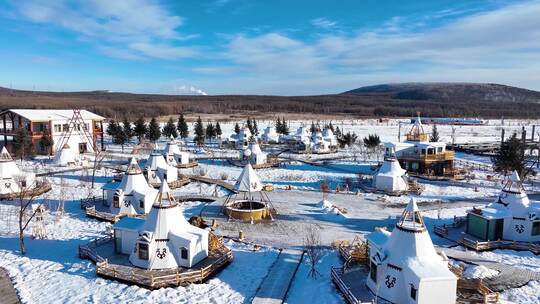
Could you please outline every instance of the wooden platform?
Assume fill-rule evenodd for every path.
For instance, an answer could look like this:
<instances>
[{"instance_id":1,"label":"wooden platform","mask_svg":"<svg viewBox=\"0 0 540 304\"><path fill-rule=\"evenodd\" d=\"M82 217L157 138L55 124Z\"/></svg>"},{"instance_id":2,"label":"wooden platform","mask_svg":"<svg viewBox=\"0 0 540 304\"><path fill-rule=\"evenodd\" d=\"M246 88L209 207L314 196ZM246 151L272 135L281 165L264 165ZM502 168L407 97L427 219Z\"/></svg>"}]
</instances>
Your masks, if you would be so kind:
<instances>
[{"instance_id":1,"label":"wooden platform","mask_svg":"<svg viewBox=\"0 0 540 304\"><path fill-rule=\"evenodd\" d=\"M275 167L279 166L280 162L277 158L273 159L269 158L267 163L261 164L252 164L252 168L255 169L261 169ZM246 165L246 161L231 159L229 161L230 165L231 164L238 167L243 167Z\"/></svg>"},{"instance_id":2,"label":"wooden platform","mask_svg":"<svg viewBox=\"0 0 540 304\"><path fill-rule=\"evenodd\" d=\"M186 175L190 180L210 184L214 184L222 187L230 191L235 192L234 185L226 182L222 180L214 179L202 176L190 175Z\"/></svg>"},{"instance_id":3,"label":"wooden platform","mask_svg":"<svg viewBox=\"0 0 540 304\"><path fill-rule=\"evenodd\" d=\"M26 197L37 196L45 193L51 190L52 188L50 184L46 182L44 182L36 188L31 191L28 191ZM12 200L18 198L20 194L20 192L13 192L15 193L1 194L0 195L0 200Z\"/></svg>"},{"instance_id":4,"label":"wooden platform","mask_svg":"<svg viewBox=\"0 0 540 304\"><path fill-rule=\"evenodd\" d=\"M16 291L12 283L8 273L5 269L0 267L0 303L7 304L20 304L20 300L19 299Z\"/></svg>"},{"instance_id":5,"label":"wooden platform","mask_svg":"<svg viewBox=\"0 0 540 304\"><path fill-rule=\"evenodd\" d=\"M177 163L176 168L183 169L188 168L192 168L198 166L198 162L194 160L189 161L187 164L178 164Z\"/></svg>"},{"instance_id":6,"label":"wooden platform","mask_svg":"<svg viewBox=\"0 0 540 304\"><path fill-rule=\"evenodd\" d=\"M90 206L85 209L85 213L87 217L98 219L98 220L103 221L114 223L118 222L120 219L126 216L125 214L119 215L121 214L113 214L106 212L96 210L96 206Z\"/></svg>"},{"instance_id":7,"label":"wooden platform","mask_svg":"<svg viewBox=\"0 0 540 304\"><path fill-rule=\"evenodd\" d=\"M96 263L96 274L102 277L140 286L149 289L157 289L167 287L185 286L194 283L202 283L217 273L224 267L230 263L233 259L232 251L224 245L221 239L212 233L210 233L209 240L209 256L191 268L179 268L163 270L149 270L138 268L130 264L121 261L125 261L127 256L113 253L107 257L100 254L100 247L114 247L113 243L114 239L110 236L95 240L85 245L79 246L79 257L89 259ZM124 256L119 258L116 256Z\"/></svg>"}]
</instances>

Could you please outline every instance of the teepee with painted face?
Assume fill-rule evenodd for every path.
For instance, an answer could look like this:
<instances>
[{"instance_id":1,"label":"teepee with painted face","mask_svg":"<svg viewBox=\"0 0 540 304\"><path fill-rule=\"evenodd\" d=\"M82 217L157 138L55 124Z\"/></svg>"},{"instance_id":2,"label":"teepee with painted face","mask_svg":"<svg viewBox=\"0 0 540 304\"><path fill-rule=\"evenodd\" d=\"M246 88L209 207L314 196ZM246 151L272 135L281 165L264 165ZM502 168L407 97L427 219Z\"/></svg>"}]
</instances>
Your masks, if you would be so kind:
<instances>
[{"instance_id":1,"label":"teepee with painted face","mask_svg":"<svg viewBox=\"0 0 540 304\"><path fill-rule=\"evenodd\" d=\"M530 202L518 173L514 171L503 186L497 199L493 202L482 208L476 208L467 212L467 218L466 233L483 241L509 240L513 241L532 242L540 242L540 203L536 202Z\"/></svg>"},{"instance_id":2,"label":"teepee with painted face","mask_svg":"<svg viewBox=\"0 0 540 304\"><path fill-rule=\"evenodd\" d=\"M443 254L439 255L436 251L416 202L412 198L401 215L393 231L379 230L369 234L367 238L370 249L370 274L366 281L368 288L379 297L394 303L421 303L426 304L435 303L446 304L455 303L456 297L457 279L448 268L448 260Z\"/></svg>"},{"instance_id":3,"label":"teepee with painted face","mask_svg":"<svg viewBox=\"0 0 540 304\"><path fill-rule=\"evenodd\" d=\"M158 191L149 185L143 174L143 172L139 166L136 159L133 156L122 178L121 182L113 182L106 185L102 188L105 193L107 202L109 205L109 212L113 214L125 214L129 215L140 214L146 214L150 210L151 206L155 199Z\"/></svg>"},{"instance_id":4,"label":"teepee with painted face","mask_svg":"<svg viewBox=\"0 0 540 304\"><path fill-rule=\"evenodd\" d=\"M5 147L3 147L0 153L0 195L5 194L10 194L17 193L21 191L21 186L26 187L31 187L31 188L35 186L35 173L25 172L21 171Z\"/></svg>"},{"instance_id":5,"label":"teepee with painted face","mask_svg":"<svg viewBox=\"0 0 540 304\"><path fill-rule=\"evenodd\" d=\"M176 201L170 192L167 183L163 183L147 218L138 233L138 235L129 259L131 263L137 267L152 270L169 269L181 267L189 268L208 257L208 231L191 225L184 216L182 208Z\"/></svg>"}]
</instances>

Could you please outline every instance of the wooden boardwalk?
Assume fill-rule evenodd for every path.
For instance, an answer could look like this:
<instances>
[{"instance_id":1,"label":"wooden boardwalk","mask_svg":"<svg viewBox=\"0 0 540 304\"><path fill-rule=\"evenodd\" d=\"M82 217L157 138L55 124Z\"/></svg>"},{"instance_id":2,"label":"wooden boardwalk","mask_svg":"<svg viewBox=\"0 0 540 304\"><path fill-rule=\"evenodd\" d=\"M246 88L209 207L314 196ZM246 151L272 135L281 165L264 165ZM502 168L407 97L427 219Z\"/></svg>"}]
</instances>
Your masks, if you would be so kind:
<instances>
[{"instance_id":1,"label":"wooden boardwalk","mask_svg":"<svg viewBox=\"0 0 540 304\"><path fill-rule=\"evenodd\" d=\"M255 296L251 304L279 304L283 303L293 279L303 258L304 252L298 250L288 249L283 249L267 275L259 287Z\"/></svg>"},{"instance_id":2,"label":"wooden boardwalk","mask_svg":"<svg viewBox=\"0 0 540 304\"><path fill-rule=\"evenodd\" d=\"M540 273L523 268L494 261L483 259L473 255L468 252L447 248L441 248L442 251L450 258L471 264L484 266L490 269L499 271L498 275L488 279L483 279L484 283L492 290L497 292L506 290L512 288L518 288L527 284L531 281L540 281Z\"/></svg>"},{"instance_id":3,"label":"wooden boardwalk","mask_svg":"<svg viewBox=\"0 0 540 304\"><path fill-rule=\"evenodd\" d=\"M15 289L7 272L4 268L0 268L0 302L4 304L19 304L20 302Z\"/></svg>"},{"instance_id":4,"label":"wooden boardwalk","mask_svg":"<svg viewBox=\"0 0 540 304\"><path fill-rule=\"evenodd\" d=\"M235 192L234 185L226 182L222 180L214 179L202 176L190 175L186 175L190 180L202 182L202 183L213 184L220 186L230 191L231 191Z\"/></svg>"}]
</instances>

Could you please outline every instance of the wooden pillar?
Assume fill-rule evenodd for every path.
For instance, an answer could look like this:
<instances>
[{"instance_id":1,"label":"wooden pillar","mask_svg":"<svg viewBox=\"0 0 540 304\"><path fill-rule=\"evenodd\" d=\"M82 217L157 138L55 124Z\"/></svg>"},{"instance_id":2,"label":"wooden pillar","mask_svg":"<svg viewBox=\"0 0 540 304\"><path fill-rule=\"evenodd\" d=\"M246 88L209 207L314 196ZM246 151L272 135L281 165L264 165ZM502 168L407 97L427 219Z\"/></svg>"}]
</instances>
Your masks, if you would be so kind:
<instances>
[{"instance_id":1,"label":"wooden pillar","mask_svg":"<svg viewBox=\"0 0 540 304\"><path fill-rule=\"evenodd\" d=\"M501 146L504 142L505 138L505 130L503 127L501 130Z\"/></svg>"},{"instance_id":2,"label":"wooden pillar","mask_svg":"<svg viewBox=\"0 0 540 304\"><path fill-rule=\"evenodd\" d=\"M7 128L6 115L5 113L2 117L3 122L4 136L4 147L7 147Z\"/></svg>"}]
</instances>

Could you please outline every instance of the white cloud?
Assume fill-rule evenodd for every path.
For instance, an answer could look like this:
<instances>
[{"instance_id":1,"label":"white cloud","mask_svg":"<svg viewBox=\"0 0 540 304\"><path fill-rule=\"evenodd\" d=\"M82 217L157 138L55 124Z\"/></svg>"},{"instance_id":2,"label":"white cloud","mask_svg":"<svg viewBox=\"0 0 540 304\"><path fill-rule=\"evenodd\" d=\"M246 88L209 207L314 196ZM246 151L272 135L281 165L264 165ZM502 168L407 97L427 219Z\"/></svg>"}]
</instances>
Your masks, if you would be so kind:
<instances>
[{"instance_id":1,"label":"white cloud","mask_svg":"<svg viewBox=\"0 0 540 304\"><path fill-rule=\"evenodd\" d=\"M183 18L171 14L156 2L149 0L90 0L79 2L75 5L65 0L52 0L50 1L21 1L16 3L20 15L33 22L55 25L76 33L88 40L95 42L106 55L126 59L136 59L143 56L165 59L176 59L182 57L189 52L185 48L178 48L177 42L195 37L192 35L182 35L177 31L183 22ZM158 51L149 45L155 45L163 48L163 51ZM172 54L171 58L166 58L165 54Z\"/></svg>"},{"instance_id":2,"label":"white cloud","mask_svg":"<svg viewBox=\"0 0 540 304\"><path fill-rule=\"evenodd\" d=\"M325 18L316 18L312 20L311 19L311 24L317 27L322 28L327 30L336 27L337 23L338 22Z\"/></svg>"},{"instance_id":3,"label":"white cloud","mask_svg":"<svg viewBox=\"0 0 540 304\"><path fill-rule=\"evenodd\" d=\"M172 87L171 93L177 95L207 95L207 93L201 89L195 87L190 85L176 85Z\"/></svg>"},{"instance_id":4,"label":"white cloud","mask_svg":"<svg viewBox=\"0 0 540 304\"><path fill-rule=\"evenodd\" d=\"M404 28L399 25L411 20L395 18L378 28L353 34L328 34L311 41L305 41L280 33L268 33L254 36L238 35L231 39L223 56L242 69L242 76L231 75L230 81L237 80L245 86L250 85L253 92L268 93L284 93L284 86L291 90L289 94L324 92L337 92L347 84L349 89L368 83L399 81L450 81L499 82L540 89L540 75L537 68L540 58L540 0L500 8L493 11L478 13L455 19L438 27ZM242 77L250 77L250 81Z\"/></svg>"}]
</instances>

